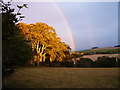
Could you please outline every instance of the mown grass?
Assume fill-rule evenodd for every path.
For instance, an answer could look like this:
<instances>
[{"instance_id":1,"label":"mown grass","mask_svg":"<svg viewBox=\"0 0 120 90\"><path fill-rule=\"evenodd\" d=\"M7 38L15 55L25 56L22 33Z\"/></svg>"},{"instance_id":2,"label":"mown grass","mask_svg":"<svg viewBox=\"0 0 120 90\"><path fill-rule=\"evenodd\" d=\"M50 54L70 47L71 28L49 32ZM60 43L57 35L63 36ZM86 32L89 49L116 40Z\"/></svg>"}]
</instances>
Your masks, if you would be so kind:
<instances>
[{"instance_id":1,"label":"mown grass","mask_svg":"<svg viewBox=\"0 0 120 90\"><path fill-rule=\"evenodd\" d=\"M64 68L40 67L29 67L25 68L21 68L17 69L15 73L14 73L3 81L4 88L117 88L118 86L118 68Z\"/></svg>"}]
</instances>

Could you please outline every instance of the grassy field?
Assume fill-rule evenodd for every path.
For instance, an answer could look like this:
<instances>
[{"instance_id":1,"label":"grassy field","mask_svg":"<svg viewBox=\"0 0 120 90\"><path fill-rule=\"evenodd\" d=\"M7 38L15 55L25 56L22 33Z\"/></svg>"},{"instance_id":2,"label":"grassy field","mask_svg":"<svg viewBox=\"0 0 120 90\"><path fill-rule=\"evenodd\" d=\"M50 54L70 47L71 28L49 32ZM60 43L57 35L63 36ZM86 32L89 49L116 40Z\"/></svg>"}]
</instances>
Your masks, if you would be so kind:
<instances>
[{"instance_id":1,"label":"grassy field","mask_svg":"<svg viewBox=\"0 0 120 90\"><path fill-rule=\"evenodd\" d=\"M25 68L21 68L17 69L15 73L14 73L10 76L5 79L4 79L3 83L4 87L9 88L117 88L118 86L118 68L61 68L43 67L29 67Z\"/></svg>"},{"instance_id":2,"label":"grassy field","mask_svg":"<svg viewBox=\"0 0 120 90\"><path fill-rule=\"evenodd\" d=\"M120 59L120 54L95 54L93 55L84 55L83 58L89 58L93 60L93 61L97 60L98 57L106 56L111 57L116 57Z\"/></svg>"},{"instance_id":3,"label":"grassy field","mask_svg":"<svg viewBox=\"0 0 120 90\"><path fill-rule=\"evenodd\" d=\"M86 50L77 51L77 52L90 53L103 52L112 53L110 54L120 53L120 47L106 47L104 48L99 48Z\"/></svg>"}]
</instances>

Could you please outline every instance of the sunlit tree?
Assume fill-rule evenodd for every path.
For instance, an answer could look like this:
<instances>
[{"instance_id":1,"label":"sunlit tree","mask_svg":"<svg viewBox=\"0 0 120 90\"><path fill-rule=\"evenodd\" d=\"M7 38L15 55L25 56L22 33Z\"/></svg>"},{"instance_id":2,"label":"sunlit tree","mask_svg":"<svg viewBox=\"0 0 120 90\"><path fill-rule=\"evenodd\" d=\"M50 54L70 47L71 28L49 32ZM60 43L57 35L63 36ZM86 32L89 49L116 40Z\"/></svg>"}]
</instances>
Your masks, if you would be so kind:
<instances>
[{"instance_id":1,"label":"sunlit tree","mask_svg":"<svg viewBox=\"0 0 120 90\"><path fill-rule=\"evenodd\" d=\"M34 57L34 62L35 60L38 64L39 67L39 62L44 62L46 59L46 55L50 55L49 56L50 63L51 62L55 60L62 61L64 57L65 58L67 56L65 52L70 50L70 47L66 44L63 42L61 42L61 39L57 36L56 31L53 27L49 26L48 25L44 23L28 24L22 23L20 23L16 26L20 27L18 28L22 30L21 31L20 34L26 38L28 41L29 39L31 46L32 44L32 49L34 53L35 59Z\"/></svg>"}]
</instances>

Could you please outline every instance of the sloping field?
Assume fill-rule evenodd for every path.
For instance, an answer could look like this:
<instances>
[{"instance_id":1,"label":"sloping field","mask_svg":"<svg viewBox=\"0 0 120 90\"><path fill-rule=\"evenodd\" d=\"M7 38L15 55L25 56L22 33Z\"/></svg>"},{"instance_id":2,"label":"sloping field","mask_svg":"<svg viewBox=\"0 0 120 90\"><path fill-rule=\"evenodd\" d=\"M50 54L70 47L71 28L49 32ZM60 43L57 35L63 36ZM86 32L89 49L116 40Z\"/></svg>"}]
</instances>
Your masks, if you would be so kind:
<instances>
[{"instance_id":1,"label":"sloping field","mask_svg":"<svg viewBox=\"0 0 120 90\"><path fill-rule=\"evenodd\" d=\"M102 48L91 49L94 50L107 50L110 49L108 50L116 49L120 49L120 47L104 47Z\"/></svg>"},{"instance_id":2,"label":"sloping field","mask_svg":"<svg viewBox=\"0 0 120 90\"><path fill-rule=\"evenodd\" d=\"M117 88L118 86L118 68L53 68L47 67L49 68L41 67L27 67L29 68L25 68L17 69L15 73L12 74L12 75L5 79L3 83L4 87L9 88Z\"/></svg>"},{"instance_id":3,"label":"sloping field","mask_svg":"<svg viewBox=\"0 0 120 90\"><path fill-rule=\"evenodd\" d=\"M108 53L111 54L115 54L120 53L120 47L105 47L101 48L91 49L86 50L76 51L77 52L90 53L95 53L102 52L101 55L103 53L104 55L105 51L108 55Z\"/></svg>"},{"instance_id":4,"label":"sloping field","mask_svg":"<svg viewBox=\"0 0 120 90\"><path fill-rule=\"evenodd\" d=\"M93 55L84 55L83 58L89 58L93 60L93 61L97 60L98 57L105 56L112 57L116 57L120 58L120 54L95 54Z\"/></svg>"}]
</instances>

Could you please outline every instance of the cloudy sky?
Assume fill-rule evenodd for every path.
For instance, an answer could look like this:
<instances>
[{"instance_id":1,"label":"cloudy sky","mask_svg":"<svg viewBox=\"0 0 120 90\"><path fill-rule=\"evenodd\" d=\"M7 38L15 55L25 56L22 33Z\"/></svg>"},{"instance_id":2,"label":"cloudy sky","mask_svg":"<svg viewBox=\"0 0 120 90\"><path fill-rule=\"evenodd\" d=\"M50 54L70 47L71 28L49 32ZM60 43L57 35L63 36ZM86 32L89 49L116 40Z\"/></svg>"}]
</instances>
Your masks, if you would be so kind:
<instances>
[{"instance_id":1,"label":"cloudy sky","mask_svg":"<svg viewBox=\"0 0 120 90\"><path fill-rule=\"evenodd\" d=\"M116 2L27 2L29 8L27 9L22 9L21 12L26 17L22 22L29 24L31 23L42 22L46 23L51 26L53 26L56 30L58 35L62 40L63 41L71 46L72 50L81 50L90 49L95 46L100 47L109 47L114 46L118 44L118 3ZM16 8L17 11L16 5L22 5L22 3L18 2L13 2L12 5L12 7Z\"/></svg>"}]
</instances>

